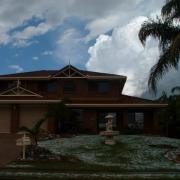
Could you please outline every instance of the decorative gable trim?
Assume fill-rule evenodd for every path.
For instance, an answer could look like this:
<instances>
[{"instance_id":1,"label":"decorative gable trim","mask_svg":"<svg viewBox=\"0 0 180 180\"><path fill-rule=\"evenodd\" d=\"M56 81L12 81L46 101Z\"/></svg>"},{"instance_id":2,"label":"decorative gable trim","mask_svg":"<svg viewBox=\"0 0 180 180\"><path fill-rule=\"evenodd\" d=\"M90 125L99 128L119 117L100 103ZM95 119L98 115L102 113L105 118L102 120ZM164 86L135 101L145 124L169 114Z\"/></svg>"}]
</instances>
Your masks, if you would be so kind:
<instances>
[{"instance_id":1,"label":"decorative gable trim","mask_svg":"<svg viewBox=\"0 0 180 180\"><path fill-rule=\"evenodd\" d=\"M14 87L5 91L4 90L1 94L0 92L0 96L12 96L10 97L15 96L31 96L42 97L42 96L38 94L24 88L20 86L16 86L18 87Z\"/></svg>"},{"instance_id":2,"label":"decorative gable trim","mask_svg":"<svg viewBox=\"0 0 180 180\"><path fill-rule=\"evenodd\" d=\"M75 77L80 78L86 77L85 75L81 73L78 69L70 65L69 65L65 67L51 77L56 78L67 78L71 77L72 79L72 77L77 78Z\"/></svg>"}]
</instances>

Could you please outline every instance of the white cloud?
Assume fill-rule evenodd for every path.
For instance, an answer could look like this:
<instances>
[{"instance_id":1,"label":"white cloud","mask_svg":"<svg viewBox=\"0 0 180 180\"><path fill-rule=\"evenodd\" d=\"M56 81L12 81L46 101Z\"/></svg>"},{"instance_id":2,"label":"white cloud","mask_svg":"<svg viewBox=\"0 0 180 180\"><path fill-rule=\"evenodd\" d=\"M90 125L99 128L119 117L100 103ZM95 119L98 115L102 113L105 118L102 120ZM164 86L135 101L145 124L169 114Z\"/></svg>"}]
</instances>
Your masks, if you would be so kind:
<instances>
[{"instance_id":1,"label":"white cloud","mask_svg":"<svg viewBox=\"0 0 180 180\"><path fill-rule=\"evenodd\" d=\"M124 26L115 28L113 31L112 36L104 35L100 35L97 39L95 44L89 48L90 58L86 65L87 69L92 70L112 73L116 73L122 75L128 76L127 82L124 89L124 93L132 95L136 95L140 96L146 90L147 86L147 80L150 69L155 62L157 58L158 54L158 48L152 42L148 42L148 44L144 50L138 38L138 32L142 23L147 18L143 17L139 17L134 19L128 24Z\"/></svg>"},{"instance_id":2,"label":"white cloud","mask_svg":"<svg viewBox=\"0 0 180 180\"><path fill-rule=\"evenodd\" d=\"M34 60L39 60L39 57L35 56L31 58Z\"/></svg>"},{"instance_id":3,"label":"white cloud","mask_svg":"<svg viewBox=\"0 0 180 180\"><path fill-rule=\"evenodd\" d=\"M39 42L40 41L34 40L29 40L29 41L26 39L27 40L23 39L25 40L21 39L18 39L14 40L12 38L13 43L12 41L12 44L14 47L22 48L20 47L25 47L29 46L33 44L38 44Z\"/></svg>"},{"instance_id":4,"label":"white cloud","mask_svg":"<svg viewBox=\"0 0 180 180\"><path fill-rule=\"evenodd\" d=\"M41 23L36 26L29 26L22 31L16 32L13 33L11 38L14 43L12 44L15 46L20 46L20 47L28 45L30 43L32 43L32 41L30 42L28 41L32 38L36 36L42 35L49 31L51 28L48 24L42 23Z\"/></svg>"},{"instance_id":5,"label":"white cloud","mask_svg":"<svg viewBox=\"0 0 180 180\"><path fill-rule=\"evenodd\" d=\"M50 28L50 26L49 25L44 23L40 23L40 24L37 25L39 26L29 26L22 31L20 32L16 32L13 34L13 38L18 39L26 39L24 40L29 39L32 37L39 35L41 35L47 32Z\"/></svg>"},{"instance_id":6,"label":"white cloud","mask_svg":"<svg viewBox=\"0 0 180 180\"><path fill-rule=\"evenodd\" d=\"M23 72L25 70L19 65L9 65L8 67L11 69L15 70L16 73Z\"/></svg>"},{"instance_id":7,"label":"white cloud","mask_svg":"<svg viewBox=\"0 0 180 180\"><path fill-rule=\"evenodd\" d=\"M42 55L47 56L53 55L53 51L49 51L47 50L43 52L42 51Z\"/></svg>"},{"instance_id":8,"label":"white cloud","mask_svg":"<svg viewBox=\"0 0 180 180\"><path fill-rule=\"evenodd\" d=\"M144 0L123 0L121 1L116 1L116 7L114 7L108 11L106 10L104 14L93 19L86 25L86 29L89 30L89 33L85 39L87 41L91 40L99 35L107 32L115 28L120 26L124 26L131 20L136 17L141 16L155 16L156 11L159 15L160 9L164 3L164 0L157 0L159 1L153 0L146 1ZM150 13L155 12L152 14Z\"/></svg>"},{"instance_id":9,"label":"white cloud","mask_svg":"<svg viewBox=\"0 0 180 180\"><path fill-rule=\"evenodd\" d=\"M74 65L81 64L85 63L85 61L87 57L84 57L84 53L82 52L87 52L87 46L84 42L82 38L82 36L79 31L75 30L77 29L71 28L73 29L68 29L61 35L57 41L57 47L55 53L58 59L58 63L59 61L59 59L63 61L64 61L65 64L68 64L69 62L69 61Z\"/></svg>"},{"instance_id":10,"label":"white cloud","mask_svg":"<svg viewBox=\"0 0 180 180\"><path fill-rule=\"evenodd\" d=\"M95 37L112 29L118 25L126 23L130 18L141 15L148 15L151 11L155 11L160 9L165 0L148 0L150 1L142 0L97 0L99 1L93 0L69 0L63 1L55 0L51 1L47 0L33 0L29 1L19 0L14 3L14 0L8 0L4 1L1 1L0 12L0 44L14 43L16 41L16 47L20 41L20 45L21 44L26 42L35 36L41 35L47 33L47 32L60 26L66 18L75 16L88 22L86 28L90 32L87 36L86 40L89 40ZM44 21L35 26L28 26L27 21L34 18ZM24 30L19 30L13 34L9 34L9 30L10 31L23 25L27 25Z\"/></svg>"},{"instance_id":11,"label":"white cloud","mask_svg":"<svg viewBox=\"0 0 180 180\"><path fill-rule=\"evenodd\" d=\"M74 38L74 37L79 36L79 35L76 29L72 28L70 29L68 29L65 31L64 32L59 38L57 42L58 44L62 44L67 42L68 41L69 41Z\"/></svg>"}]
</instances>

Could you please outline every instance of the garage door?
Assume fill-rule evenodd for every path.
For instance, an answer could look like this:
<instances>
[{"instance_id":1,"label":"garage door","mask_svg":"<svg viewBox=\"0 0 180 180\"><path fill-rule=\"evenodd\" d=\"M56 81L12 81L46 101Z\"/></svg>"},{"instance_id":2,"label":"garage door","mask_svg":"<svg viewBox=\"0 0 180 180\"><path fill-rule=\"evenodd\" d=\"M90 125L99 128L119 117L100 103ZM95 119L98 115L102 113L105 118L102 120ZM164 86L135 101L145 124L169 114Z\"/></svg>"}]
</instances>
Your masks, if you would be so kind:
<instances>
[{"instance_id":1,"label":"garage door","mask_svg":"<svg viewBox=\"0 0 180 180\"><path fill-rule=\"evenodd\" d=\"M10 127L11 123L10 125L11 121L11 115L10 106L0 106L0 133L10 133Z\"/></svg>"},{"instance_id":2,"label":"garage door","mask_svg":"<svg viewBox=\"0 0 180 180\"><path fill-rule=\"evenodd\" d=\"M22 105L20 108L20 126L24 126L31 127L39 120L44 117L46 111L46 107L45 106L31 105ZM47 123L45 123L47 122L43 123L42 128L46 130L47 128Z\"/></svg>"}]
</instances>

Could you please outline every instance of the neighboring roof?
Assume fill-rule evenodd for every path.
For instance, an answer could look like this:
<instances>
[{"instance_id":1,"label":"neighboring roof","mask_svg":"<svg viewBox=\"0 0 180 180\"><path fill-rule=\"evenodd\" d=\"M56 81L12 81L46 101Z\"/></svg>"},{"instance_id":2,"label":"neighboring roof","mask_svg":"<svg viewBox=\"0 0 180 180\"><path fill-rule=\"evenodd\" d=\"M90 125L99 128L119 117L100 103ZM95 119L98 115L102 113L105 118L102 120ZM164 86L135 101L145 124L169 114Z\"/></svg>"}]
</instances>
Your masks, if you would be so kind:
<instances>
[{"instance_id":1,"label":"neighboring roof","mask_svg":"<svg viewBox=\"0 0 180 180\"><path fill-rule=\"evenodd\" d=\"M70 68L75 70L81 74L86 78L90 78L102 77L121 78L126 79L126 76L117 75L115 74L103 73L91 71L80 70L75 67L71 65L68 65L59 70L45 70L35 71L19 73L14 74L10 74L0 75L0 80L5 79L28 79L33 78L38 79L48 79L54 77L65 70L65 69Z\"/></svg>"}]
</instances>

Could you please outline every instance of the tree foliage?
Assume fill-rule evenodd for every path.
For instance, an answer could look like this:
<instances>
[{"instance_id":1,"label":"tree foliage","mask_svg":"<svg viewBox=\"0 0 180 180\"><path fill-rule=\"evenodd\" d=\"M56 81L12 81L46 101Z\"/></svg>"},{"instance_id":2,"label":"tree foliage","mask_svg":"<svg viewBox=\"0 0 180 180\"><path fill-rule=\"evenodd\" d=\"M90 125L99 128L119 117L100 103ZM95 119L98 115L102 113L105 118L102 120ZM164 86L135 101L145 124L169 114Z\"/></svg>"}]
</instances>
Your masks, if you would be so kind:
<instances>
[{"instance_id":1,"label":"tree foliage","mask_svg":"<svg viewBox=\"0 0 180 180\"><path fill-rule=\"evenodd\" d=\"M42 124L47 120L44 118L39 120L34 124L34 126L30 128L31 127L24 126L20 127L18 131L21 132L26 132L30 135L33 140L33 142L36 146L37 145L38 137L39 134L41 129Z\"/></svg>"},{"instance_id":2,"label":"tree foliage","mask_svg":"<svg viewBox=\"0 0 180 180\"><path fill-rule=\"evenodd\" d=\"M168 96L164 91L162 95L158 100L163 103L168 103L168 107L167 108L162 110L160 116L162 124L166 130L166 134L169 135L169 131L170 127L174 129L172 130L177 132L176 137L180 137L180 136L178 136L180 129L180 94L173 94L169 96ZM176 90L180 90L179 87L174 87L173 89L172 87L172 92L174 92Z\"/></svg>"},{"instance_id":3,"label":"tree foliage","mask_svg":"<svg viewBox=\"0 0 180 180\"><path fill-rule=\"evenodd\" d=\"M179 60L180 56L180 28L179 24L180 16L180 0L167 0L165 5L162 8L161 13L161 17L157 17L156 19L150 19L146 21L143 23L139 32L139 38L143 45L145 45L146 39L150 36L156 39L158 39L159 43L160 56L156 64L151 68L148 83L149 88L153 90L156 94L157 88L157 84L158 80L162 78L164 74L168 72L169 69L173 68L177 69L178 67Z\"/></svg>"}]
</instances>

